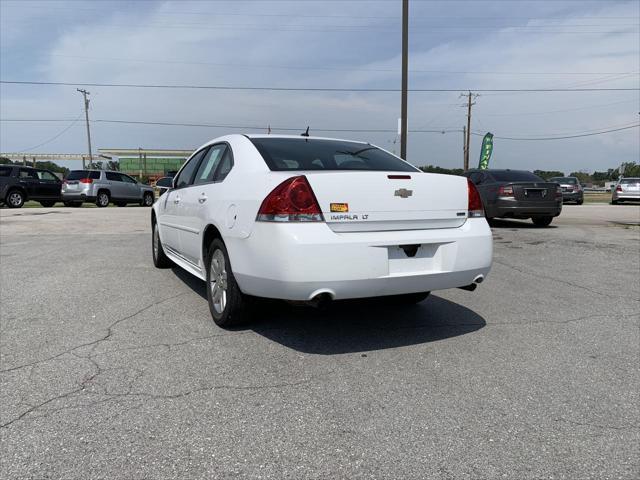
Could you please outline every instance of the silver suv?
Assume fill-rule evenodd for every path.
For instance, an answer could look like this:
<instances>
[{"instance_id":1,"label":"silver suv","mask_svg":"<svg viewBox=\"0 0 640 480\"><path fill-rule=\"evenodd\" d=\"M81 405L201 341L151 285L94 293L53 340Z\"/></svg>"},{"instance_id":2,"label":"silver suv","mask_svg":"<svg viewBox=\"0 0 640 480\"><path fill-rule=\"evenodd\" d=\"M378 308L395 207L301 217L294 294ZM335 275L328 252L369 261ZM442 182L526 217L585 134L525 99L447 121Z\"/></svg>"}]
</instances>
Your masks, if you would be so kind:
<instances>
[{"instance_id":1,"label":"silver suv","mask_svg":"<svg viewBox=\"0 0 640 480\"><path fill-rule=\"evenodd\" d=\"M110 202L123 207L130 203L137 203L144 206L152 206L154 202L154 193L152 187L140 183L133 178L120 172L99 170L71 170L63 182L61 195L65 206L79 207L84 202L95 202L98 207L106 207Z\"/></svg>"}]
</instances>

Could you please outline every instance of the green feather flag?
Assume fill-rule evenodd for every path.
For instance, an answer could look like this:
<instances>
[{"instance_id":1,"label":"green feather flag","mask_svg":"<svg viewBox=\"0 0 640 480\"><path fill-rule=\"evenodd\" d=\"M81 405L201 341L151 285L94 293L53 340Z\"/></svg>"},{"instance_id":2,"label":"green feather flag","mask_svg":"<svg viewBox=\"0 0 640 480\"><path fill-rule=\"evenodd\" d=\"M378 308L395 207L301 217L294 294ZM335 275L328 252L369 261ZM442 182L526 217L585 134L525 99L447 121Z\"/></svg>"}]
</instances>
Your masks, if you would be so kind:
<instances>
[{"instance_id":1,"label":"green feather flag","mask_svg":"<svg viewBox=\"0 0 640 480\"><path fill-rule=\"evenodd\" d=\"M493 134L489 132L485 135L483 139L478 168L481 169L488 169L489 161L491 157L493 149Z\"/></svg>"}]
</instances>

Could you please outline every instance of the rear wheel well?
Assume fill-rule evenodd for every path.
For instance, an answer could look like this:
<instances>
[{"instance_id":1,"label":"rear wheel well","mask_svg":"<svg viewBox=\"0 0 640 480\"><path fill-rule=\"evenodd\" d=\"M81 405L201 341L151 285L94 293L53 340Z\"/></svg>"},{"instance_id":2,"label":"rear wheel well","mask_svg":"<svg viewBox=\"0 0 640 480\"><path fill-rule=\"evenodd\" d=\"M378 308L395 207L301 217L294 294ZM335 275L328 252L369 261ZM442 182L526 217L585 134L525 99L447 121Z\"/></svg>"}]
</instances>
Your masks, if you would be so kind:
<instances>
[{"instance_id":1,"label":"rear wheel well","mask_svg":"<svg viewBox=\"0 0 640 480\"><path fill-rule=\"evenodd\" d=\"M103 192L107 194L110 199L111 199L111 194L109 190L105 188L100 188L97 193L96 195L98 195Z\"/></svg>"},{"instance_id":2,"label":"rear wheel well","mask_svg":"<svg viewBox=\"0 0 640 480\"><path fill-rule=\"evenodd\" d=\"M202 254L203 264L207 256L209 246L214 239L218 238L224 242L224 241L220 232L214 225L208 225L204 232L202 246Z\"/></svg>"},{"instance_id":3,"label":"rear wheel well","mask_svg":"<svg viewBox=\"0 0 640 480\"><path fill-rule=\"evenodd\" d=\"M13 191L18 191L23 195L25 202L29 200L28 195L25 189L20 186L12 186L8 188L6 196L7 196Z\"/></svg>"}]
</instances>

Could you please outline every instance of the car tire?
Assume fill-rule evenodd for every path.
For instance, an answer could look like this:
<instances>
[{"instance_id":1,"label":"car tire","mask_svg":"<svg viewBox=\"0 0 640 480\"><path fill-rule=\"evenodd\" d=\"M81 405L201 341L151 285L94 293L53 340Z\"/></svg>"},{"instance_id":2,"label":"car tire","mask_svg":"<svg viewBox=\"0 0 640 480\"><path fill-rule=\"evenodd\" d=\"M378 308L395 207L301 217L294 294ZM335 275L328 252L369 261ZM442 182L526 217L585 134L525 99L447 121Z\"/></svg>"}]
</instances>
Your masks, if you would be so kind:
<instances>
[{"instance_id":1,"label":"car tire","mask_svg":"<svg viewBox=\"0 0 640 480\"><path fill-rule=\"evenodd\" d=\"M148 192L144 194L143 199L141 203L141 206L151 207L153 205L154 201L154 197L153 193L149 192Z\"/></svg>"},{"instance_id":2,"label":"car tire","mask_svg":"<svg viewBox=\"0 0 640 480\"><path fill-rule=\"evenodd\" d=\"M415 293L411 293L407 294L396 295L389 297L391 302L397 305L410 305L419 303L425 300L429 297L431 292L419 292Z\"/></svg>"},{"instance_id":3,"label":"car tire","mask_svg":"<svg viewBox=\"0 0 640 480\"><path fill-rule=\"evenodd\" d=\"M249 320L252 308L253 299L242 293L234 277L226 247L221 239L216 238L211 243L208 249L205 263L206 273L207 298L212 318L217 325L223 328L233 327L245 323Z\"/></svg>"},{"instance_id":4,"label":"car tire","mask_svg":"<svg viewBox=\"0 0 640 480\"><path fill-rule=\"evenodd\" d=\"M54 201L40 201L41 206L46 208L50 208L54 206L56 202Z\"/></svg>"},{"instance_id":5,"label":"car tire","mask_svg":"<svg viewBox=\"0 0 640 480\"><path fill-rule=\"evenodd\" d=\"M110 200L109 194L105 191L100 191L97 196L96 199L96 205L100 208L108 207Z\"/></svg>"},{"instance_id":6,"label":"car tire","mask_svg":"<svg viewBox=\"0 0 640 480\"><path fill-rule=\"evenodd\" d=\"M576 203L578 205L582 205L583 203L583 199L579 199L581 200L577 200Z\"/></svg>"},{"instance_id":7,"label":"car tire","mask_svg":"<svg viewBox=\"0 0 640 480\"><path fill-rule=\"evenodd\" d=\"M533 217L532 220L535 226L540 227L546 227L550 225L554 217L550 216L542 216L540 217Z\"/></svg>"},{"instance_id":8,"label":"car tire","mask_svg":"<svg viewBox=\"0 0 640 480\"><path fill-rule=\"evenodd\" d=\"M619 203L618 200L612 200L611 203L613 205L617 205Z\"/></svg>"},{"instance_id":9,"label":"car tire","mask_svg":"<svg viewBox=\"0 0 640 480\"><path fill-rule=\"evenodd\" d=\"M114 202L117 207L126 207L127 205L127 203L125 202Z\"/></svg>"},{"instance_id":10,"label":"car tire","mask_svg":"<svg viewBox=\"0 0 640 480\"><path fill-rule=\"evenodd\" d=\"M159 235L158 227L157 222L154 222L152 228L152 254L154 266L157 268L168 268L173 266L173 262L167 257L164 251Z\"/></svg>"},{"instance_id":11,"label":"car tire","mask_svg":"<svg viewBox=\"0 0 640 480\"><path fill-rule=\"evenodd\" d=\"M24 193L16 189L14 189L9 191L5 199L5 204L10 208L20 208L24 205L25 197Z\"/></svg>"}]
</instances>

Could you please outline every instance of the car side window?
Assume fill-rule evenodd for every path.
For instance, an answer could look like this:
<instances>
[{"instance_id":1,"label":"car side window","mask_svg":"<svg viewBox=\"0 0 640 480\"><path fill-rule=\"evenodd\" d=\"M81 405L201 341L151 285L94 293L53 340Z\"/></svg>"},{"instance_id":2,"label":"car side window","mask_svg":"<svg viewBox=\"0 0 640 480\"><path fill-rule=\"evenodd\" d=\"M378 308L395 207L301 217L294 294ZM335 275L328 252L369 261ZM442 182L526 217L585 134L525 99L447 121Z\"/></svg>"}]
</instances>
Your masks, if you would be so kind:
<instances>
[{"instance_id":1,"label":"car side window","mask_svg":"<svg viewBox=\"0 0 640 480\"><path fill-rule=\"evenodd\" d=\"M233 166L233 156L230 147L225 150L224 156L218 170L215 175L214 181L218 182L222 182L226 177L232 168Z\"/></svg>"},{"instance_id":2,"label":"car side window","mask_svg":"<svg viewBox=\"0 0 640 480\"><path fill-rule=\"evenodd\" d=\"M191 185L193 180L194 174L200 163L203 157L208 150L207 148L201 150L192 156L183 167L178 174L174 183L176 189L185 187Z\"/></svg>"},{"instance_id":3,"label":"car side window","mask_svg":"<svg viewBox=\"0 0 640 480\"><path fill-rule=\"evenodd\" d=\"M121 180L122 181L127 183L131 183L136 184L137 182L133 178L129 176L124 174L120 174Z\"/></svg>"},{"instance_id":4,"label":"car side window","mask_svg":"<svg viewBox=\"0 0 640 480\"><path fill-rule=\"evenodd\" d=\"M0 177L9 177L11 174L11 167L0 167Z\"/></svg>"},{"instance_id":5,"label":"car side window","mask_svg":"<svg viewBox=\"0 0 640 480\"><path fill-rule=\"evenodd\" d=\"M105 175L107 180L112 181L118 181L118 182L122 181L120 174L115 173L111 172L106 172Z\"/></svg>"},{"instance_id":6,"label":"car side window","mask_svg":"<svg viewBox=\"0 0 640 480\"><path fill-rule=\"evenodd\" d=\"M193 184L199 184L213 182L214 180L214 175L227 148L225 144L218 145L215 145L210 148L202 161L195 176Z\"/></svg>"},{"instance_id":7,"label":"car side window","mask_svg":"<svg viewBox=\"0 0 640 480\"><path fill-rule=\"evenodd\" d=\"M41 181L50 182L57 182L59 181L57 177L52 173L48 171L44 170L37 170L36 173L39 178Z\"/></svg>"},{"instance_id":8,"label":"car side window","mask_svg":"<svg viewBox=\"0 0 640 480\"><path fill-rule=\"evenodd\" d=\"M38 177L35 172L35 171L27 169L20 169L19 173L19 177L22 179L38 179Z\"/></svg>"}]
</instances>

